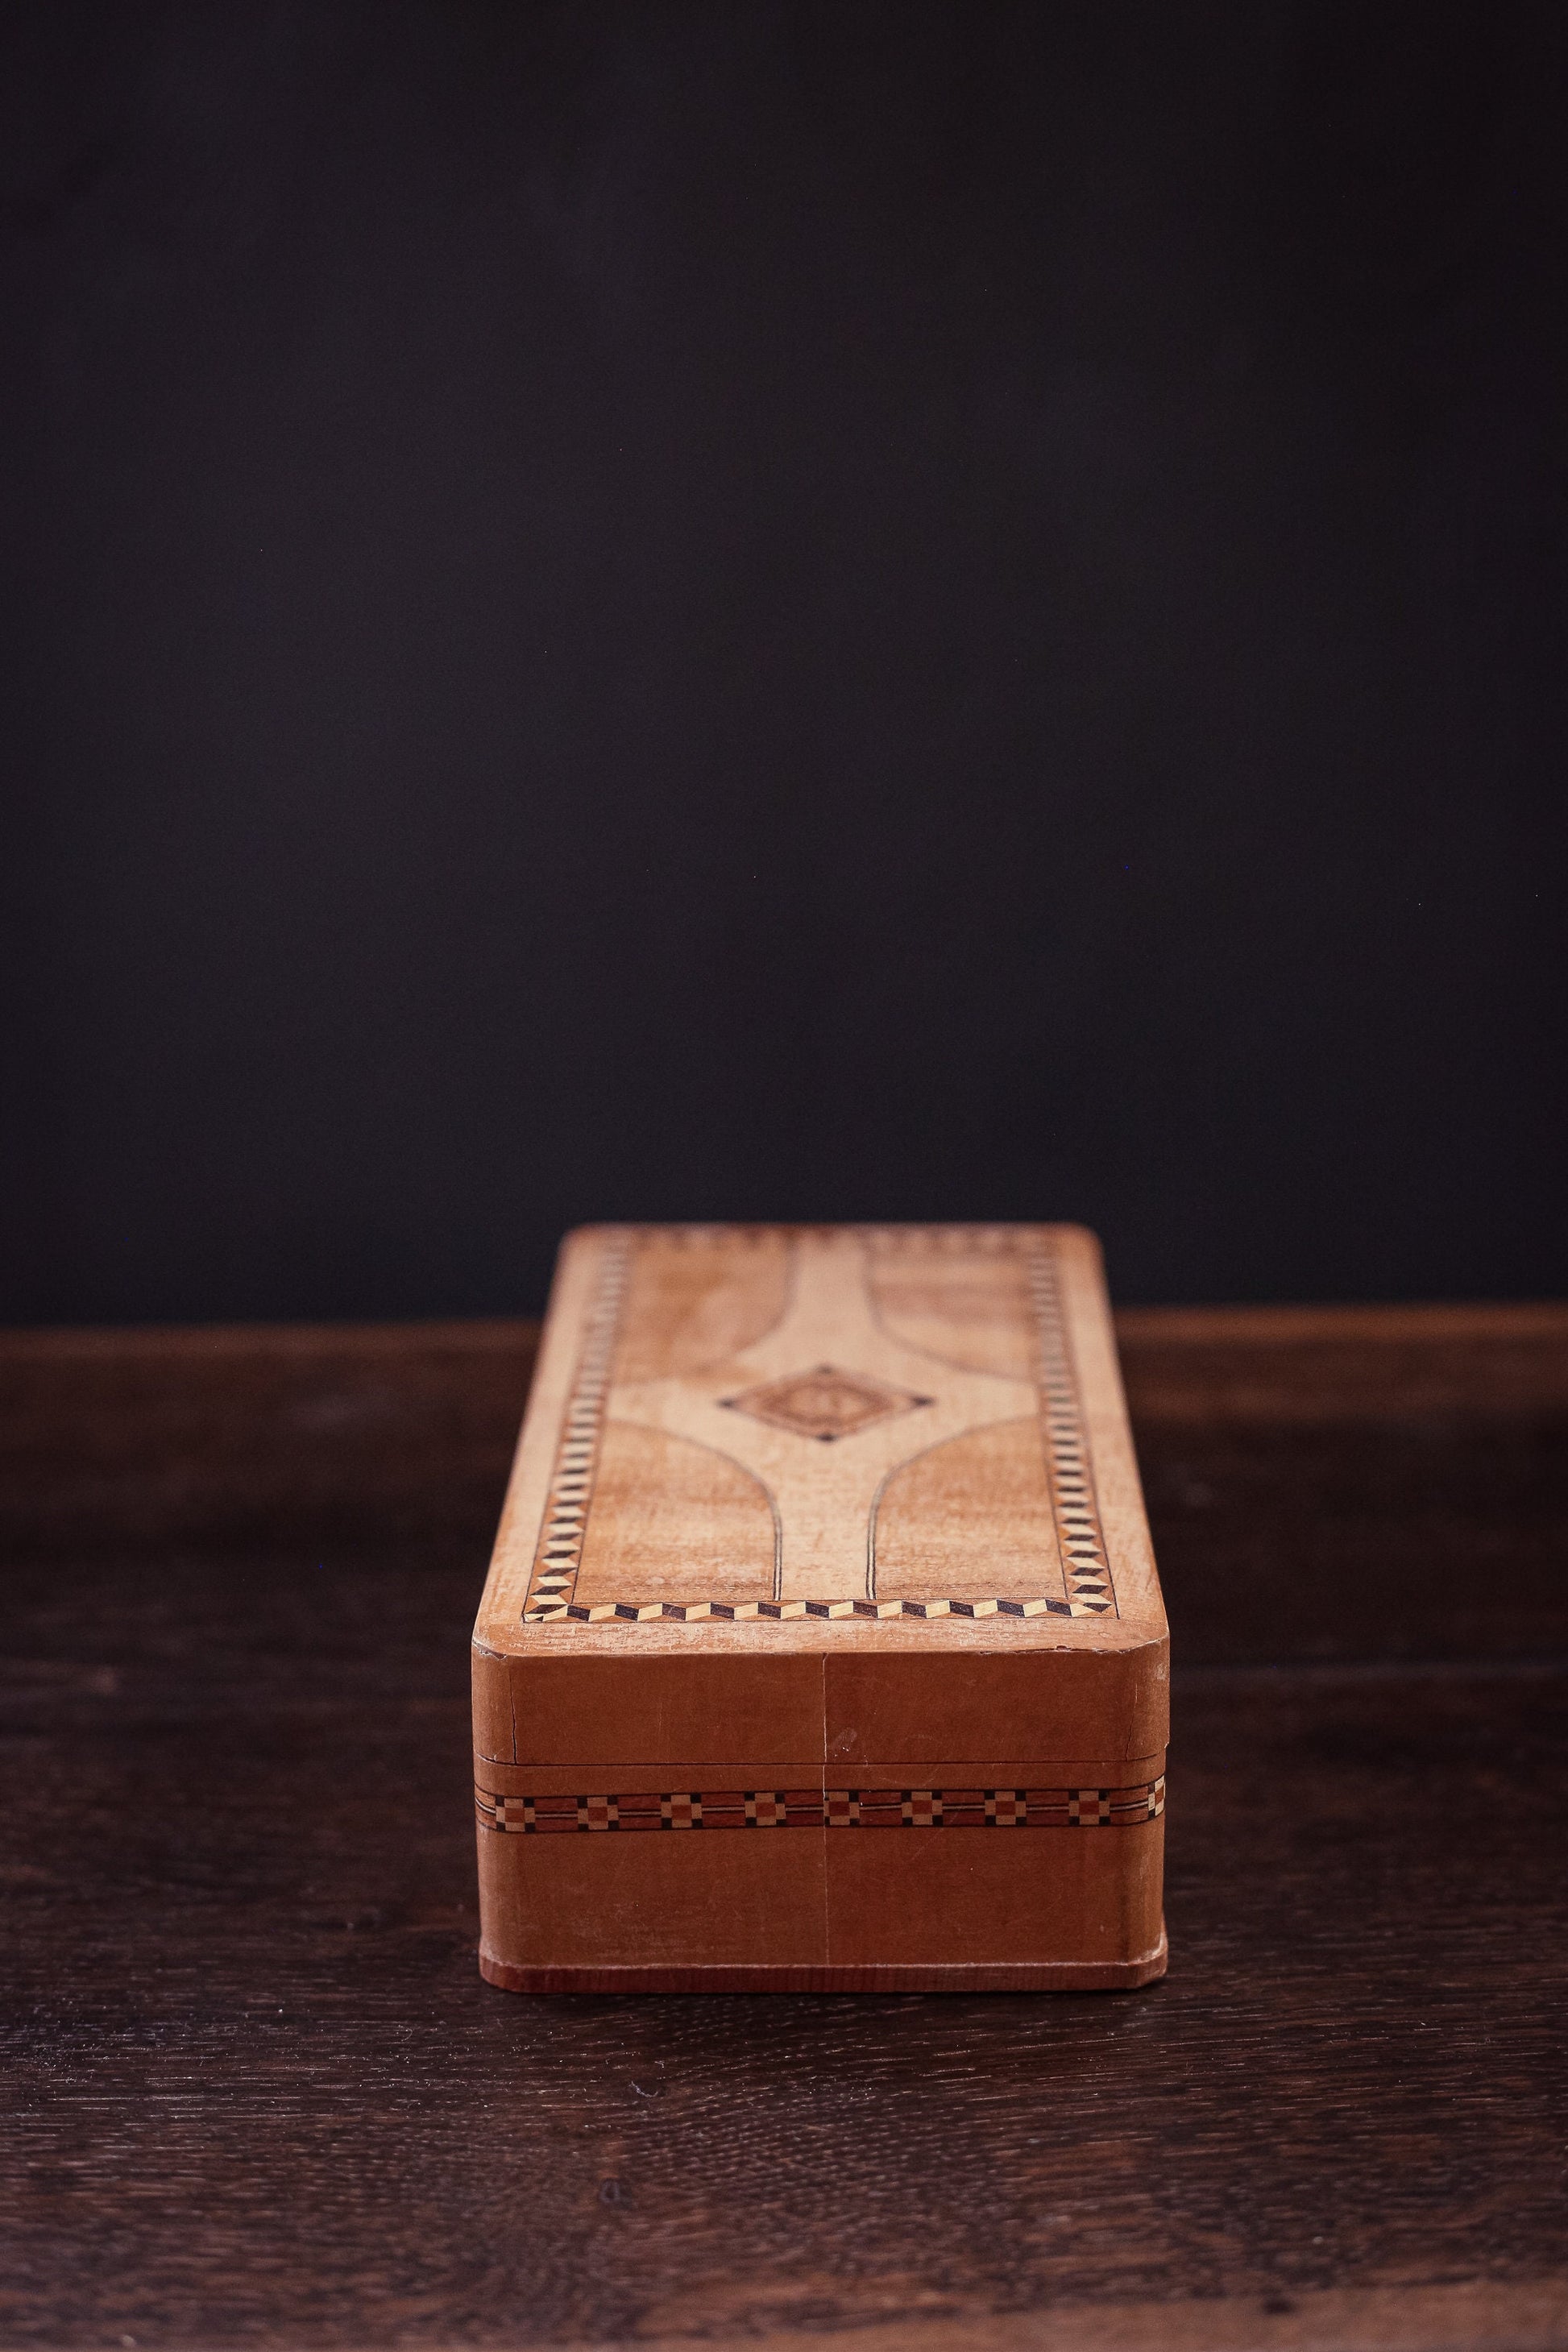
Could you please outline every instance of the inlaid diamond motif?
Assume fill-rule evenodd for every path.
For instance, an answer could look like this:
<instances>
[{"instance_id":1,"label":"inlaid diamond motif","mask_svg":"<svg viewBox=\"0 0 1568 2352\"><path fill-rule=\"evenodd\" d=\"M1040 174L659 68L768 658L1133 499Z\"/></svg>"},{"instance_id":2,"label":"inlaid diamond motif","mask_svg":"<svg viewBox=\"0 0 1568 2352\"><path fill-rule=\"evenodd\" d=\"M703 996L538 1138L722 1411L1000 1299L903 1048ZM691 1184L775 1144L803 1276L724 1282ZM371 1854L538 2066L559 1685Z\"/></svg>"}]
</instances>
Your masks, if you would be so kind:
<instances>
[{"instance_id":1,"label":"inlaid diamond motif","mask_svg":"<svg viewBox=\"0 0 1568 2352\"><path fill-rule=\"evenodd\" d=\"M864 1375L851 1374L829 1365L822 1365L721 1401L726 1407L804 1437L827 1444L850 1436L889 1418L933 1403L932 1398L900 1390Z\"/></svg>"}]
</instances>

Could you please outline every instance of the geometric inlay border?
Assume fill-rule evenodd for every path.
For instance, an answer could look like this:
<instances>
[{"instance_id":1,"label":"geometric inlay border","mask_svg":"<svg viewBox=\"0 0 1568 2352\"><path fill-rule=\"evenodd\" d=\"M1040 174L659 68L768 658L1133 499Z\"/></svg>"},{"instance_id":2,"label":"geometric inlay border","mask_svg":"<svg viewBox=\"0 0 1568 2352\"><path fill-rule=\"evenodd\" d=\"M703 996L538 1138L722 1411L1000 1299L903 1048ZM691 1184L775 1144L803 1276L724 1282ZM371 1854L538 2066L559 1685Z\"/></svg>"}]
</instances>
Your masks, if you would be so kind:
<instances>
[{"instance_id":1,"label":"geometric inlay border","mask_svg":"<svg viewBox=\"0 0 1568 2352\"><path fill-rule=\"evenodd\" d=\"M1080 1394L1061 1295L1056 1252L1031 1235L1025 1257L1036 1327L1037 1353L1037 1376L1052 1505L1069 1597L1086 1613L1117 1613L1113 1586L1079 1403Z\"/></svg>"},{"instance_id":2,"label":"geometric inlay border","mask_svg":"<svg viewBox=\"0 0 1568 2352\"><path fill-rule=\"evenodd\" d=\"M1132 1827L1161 1817L1164 1811L1165 1783L1163 1778L1123 1789L817 1790L497 1794L475 1789L479 1825L491 1831L527 1834L810 1828L963 1830Z\"/></svg>"},{"instance_id":3,"label":"geometric inlay border","mask_svg":"<svg viewBox=\"0 0 1568 2352\"><path fill-rule=\"evenodd\" d=\"M626 1292L634 1235L629 1232L614 1235L606 1244L595 1289L585 1320L584 1343L575 1372L552 1474L524 1615L556 1614L574 1589L583 1549L599 1454L613 1353Z\"/></svg>"}]
</instances>

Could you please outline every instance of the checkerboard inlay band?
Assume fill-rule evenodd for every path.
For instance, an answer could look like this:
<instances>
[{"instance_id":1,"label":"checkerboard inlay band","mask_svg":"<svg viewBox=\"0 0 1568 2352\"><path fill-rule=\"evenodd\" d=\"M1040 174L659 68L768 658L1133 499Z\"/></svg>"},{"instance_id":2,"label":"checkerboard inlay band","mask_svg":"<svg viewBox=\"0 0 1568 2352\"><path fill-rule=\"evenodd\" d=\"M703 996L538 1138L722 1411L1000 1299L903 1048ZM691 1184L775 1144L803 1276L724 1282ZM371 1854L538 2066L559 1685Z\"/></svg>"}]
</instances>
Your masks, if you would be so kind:
<instances>
[{"instance_id":1,"label":"checkerboard inlay band","mask_svg":"<svg viewBox=\"0 0 1568 2352\"><path fill-rule=\"evenodd\" d=\"M896 1789L693 1791L566 1794L541 1792L505 1796L477 1788L476 1801L480 1827L496 1832L528 1834L773 1828L964 1829L1133 1827L1163 1815L1165 1785L1163 1776L1151 1782L1118 1789Z\"/></svg>"}]
</instances>

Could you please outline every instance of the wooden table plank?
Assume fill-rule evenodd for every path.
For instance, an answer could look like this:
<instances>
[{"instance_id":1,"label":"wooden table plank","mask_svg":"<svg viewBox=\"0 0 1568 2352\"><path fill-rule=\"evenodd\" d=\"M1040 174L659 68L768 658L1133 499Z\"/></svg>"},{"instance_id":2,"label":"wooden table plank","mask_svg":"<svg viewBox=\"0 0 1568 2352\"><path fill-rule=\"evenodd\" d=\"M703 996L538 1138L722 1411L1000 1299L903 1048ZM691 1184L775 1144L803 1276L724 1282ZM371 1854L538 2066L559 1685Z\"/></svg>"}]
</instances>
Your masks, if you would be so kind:
<instances>
[{"instance_id":1,"label":"wooden table plank","mask_svg":"<svg viewBox=\"0 0 1568 2352\"><path fill-rule=\"evenodd\" d=\"M14 2084L0 2155L0 2331L18 2345L750 2342L955 2345L1568 2343L1563 1986L1568 1318L1557 1309L1394 1318L1124 1318L1122 1344L1179 1652L1170 1826L1171 1978L1133 1996L519 2000L477 1979L465 1641L527 1371L529 1333L516 1326L216 1335L35 1335L0 1343L8 1418L5 2026Z\"/></svg>"}]
</instances>

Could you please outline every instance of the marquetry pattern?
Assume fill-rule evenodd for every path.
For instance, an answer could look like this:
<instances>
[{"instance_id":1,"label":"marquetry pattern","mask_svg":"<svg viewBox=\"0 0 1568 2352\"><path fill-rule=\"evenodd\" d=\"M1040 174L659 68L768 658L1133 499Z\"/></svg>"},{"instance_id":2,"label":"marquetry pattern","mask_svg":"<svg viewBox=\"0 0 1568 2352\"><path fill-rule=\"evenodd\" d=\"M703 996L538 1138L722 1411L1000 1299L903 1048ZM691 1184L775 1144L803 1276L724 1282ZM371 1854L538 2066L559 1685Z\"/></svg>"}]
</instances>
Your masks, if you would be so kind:
<instances>
[{"instance_id":1,"label":"marquetry pattern","mask_svg":"<svg viewBox=\"0 0 1568 2352\"><path fill-rule=\"evenodd\" d=\"M996 1599L870 1601L866 1600L764 1601L730 1604L714 1601L550 1605L537 1608L531 1601L526 1612L529 1622L643 1622L663 1620L687 1622L866 1619L973 1619L1001 1617L1077 1616L1105 1613L1104 1605L1034 1597Z\"/></svg>"},{"instance_id":2,"label":"marquetry pattern","mask_svg":"<svg viewBox=\"0 0 1568 2352\"><path fill-rule=\"evenodd\" d=\"M1054 1251L1036 1238L1030 1241L1026 1265L1037 1329L1037 1371L1052 1503L1071 1611L1074 1615L1116 1613L1114 1592L1079 1404L1079 1395Z\"/></svg>"},{"instance_id":3,"label":"marquetry pattern","mask_svg":"<svg viewBox=\"0 0 1568 2352\"><path fill-rule=\"evenodd\" d=\"M684 1791L567 1794L540 1793L503 1796L475 1789L480 1827L498 1832L530 1834L768 1828L966 1829L1134 1827L1163 1815L1165 1786L1163 1777L1132 1787L1088 1789L902 1789Z\"/></svg>"},{"instance_id":4,"label":"marquetry pattern","mask_svg":"<svg viewBox=\"0 0 1568 2352\"><path fill-rule=\"evenodd\" d=\"M572 1591L580 1563L597 1462L613 1355L627 1280L634 1235L629 1232L614 1235L605 1248L595 1294L585 1321L584 1342L564 1420L536 1552L525 1616L557 1611Z\"/></svg>"},{"instance_id":5,"label":"marquetry pattern","mask_svg":"<svg viewBox=\"0 0 1568 2352\"><path fill-rule=\"evenodd\" d=\"M934 1400L861 1375L843 1373L831 1365L820 1365L809 1370L721 1401L725 1408L823 1443L833 1443L887 1419L931 1404Z\"/></svg>"},{"instance_id":6,"label":"marquetry pattern","mask_svg":"<svg viewBox=\"0 0 1568 2352\"><path fill-rule=\"evenodd\" d=\"M1029 1595L972 1599L807 1601L577 1603L573 1597L585 1535L616 1338L638 1228L617 1228L607 1243L560 1444L522 1617L531 1623L768 1622L816 1620L1078 1618L1118 1613L1092 1475L1054 1251L1043 1237L1012 1229L869 1228L867 1236L873 1250L981 1249L1024 1254L1037 1335L1037 1377L1052 1503L1067 1590L1066 1598ZM754 1246L766 1229L660 1229L666 1236L694 1245ZM910 1395L898 1409L928 1402Z\"/></svg>"}]
</instances>

